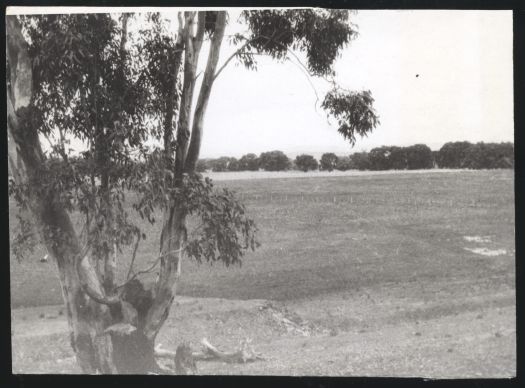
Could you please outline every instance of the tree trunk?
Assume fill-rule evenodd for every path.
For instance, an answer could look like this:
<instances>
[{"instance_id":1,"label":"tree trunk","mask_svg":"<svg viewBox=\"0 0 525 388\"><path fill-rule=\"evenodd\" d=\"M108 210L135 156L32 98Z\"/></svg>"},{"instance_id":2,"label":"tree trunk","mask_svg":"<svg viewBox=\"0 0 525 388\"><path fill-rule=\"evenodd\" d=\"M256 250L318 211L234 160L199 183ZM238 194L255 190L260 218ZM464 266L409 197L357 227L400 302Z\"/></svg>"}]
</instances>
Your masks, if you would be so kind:
<instances>
[{"instance_id":1,"label":"tree trunk","mask_svg":"<svg viewBox=\"0 0 525 388\"><path fill-rule=\"evenodd\" d=\"M192 127L191 138L184 167L186 172L194 172L200 151L204 119L214 80L220 53L221 46L224 36L226 21L226 11L218 11L217 17L213 34L211 38L210 46L207 63L202 84L200 90L195 109Z\"/></svg>"},{"instance_id":2,"label":"tree trunk","mask_svg":"<svg viewBox=\"0 0 525 388\"><path fill-rule=\"evenodd\" d=\"M84 251L68 214L52 194L43 194L36 189L29 194L28 205L48 251L56 261L69 324L71 344L82 372L87 374L100 373L143 374L161 371L154 358L154 344L156 336L166 320L175 295L176 286L181 272L181 264L186 236L186 211L180 203L171 203L165 214L160 244L160 270L156 283L150 290L137 280L132 280L119 290L119 295L114 295L113 263L105 259L107 276L103 284L88 254ZM8 114L8 129L11 142L10 152L11 160L10 167L16 169L18 163L12 163L18 156L22 162L18 171L12 174L17 181L31 182L40 176L45 161L36 127L32 126L38 114L37 110L32 104L32 65L17 17L9 15L6 19L7 29L7 51L10 67L11 86L7 92ZM192 172L199 154L203 120L215 75L221 42L224 34L225 14L220 12L214 36L194 119L194 126L189 155L186 161L190 133L189 128L198 59L204 36L205 12L186 12L182 40L184 44L184 78L177 129L175 167L175 185L181 187L184 172ZM97 152L103 151L102 138L97 137ZM101 136L104 132L95 117L94 122L98 128L97 135ZM107 178L102 174L102 186L107 189ZM199 20L194 37L193 30L196 15ZM167 116L166 129L173 117ZM171 132L165 140L168 144L171 140ZM96 159L103 165L104 160Z\"/></svg>"},{"instance_id":3,"label":"tree trunk","mask_svg":"<svg viewBox=\"0 0 525 388\"><path fill-rule=\"evenodd\" d=\"M153 303L147 315L144 331L146 336L153 341L167 318L175 295L177 282L181 272L181 265L183 254L183 246L186 236L186 215L184 210L177 204L173 204L166 213L163 228L161 233L160 250L160 266L159 275L155 286Z\"/></svg>"},{"instance_id":4,"label":"tree trunk","mask_svg":"<svg viewBox=\"0 0 525 388\"><path fill-rule=\"evenodd\" d=\"M48 252L55 259L67 312L71 344L82 372L87 374L100 373L144 373L160 371L154 359L154 337L146 337L144 330L146 316L152 304L152 296L137 282L131 282L124 287L121 299L115 295L107 296L87 253L83 251L79 240L69 216L52 194L44 194L38 190L32 190L27 200L28 206ZM20 184L22 180L30 183L37 178L45 160L36 128L27 125L37 116L32 103L32 66L18 20L15 16L6 16L7 37L6 48L11 71L11 87L7 91L8 133L10 144L9 152L14 162L20 157L21 163L11 163L9 167L14 170L13 176ZM119 324L134 329L130 332L114 329Z\"/></svg>"}]
</instances>

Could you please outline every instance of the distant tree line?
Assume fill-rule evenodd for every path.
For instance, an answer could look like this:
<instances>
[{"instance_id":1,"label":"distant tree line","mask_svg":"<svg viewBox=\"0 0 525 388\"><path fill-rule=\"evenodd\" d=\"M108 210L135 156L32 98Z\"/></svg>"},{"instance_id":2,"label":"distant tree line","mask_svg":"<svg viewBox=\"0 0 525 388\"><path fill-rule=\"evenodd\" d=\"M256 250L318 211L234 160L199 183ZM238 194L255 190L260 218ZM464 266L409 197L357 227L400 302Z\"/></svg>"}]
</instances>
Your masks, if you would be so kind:
<instances>
[{"instance_id":1,"label":"distant tree line","mask_svg":"<svg viewBox=\"0 0 525 388\"><path fill-rule=\"evenodd\" d=\"M509 142L501 143L472 143L465 141L461 142L449 142L443 145L439 151L433 151L424 144L416 144L408 147L390 146L377 147L367 152L357 152L347 156L339 156L333 153L324 153L318 161L314 156L305 154L299 155L293 160L289 158L281 151L276 150L262 153L258 156L252 153L247 154L238 159L226 156L213 159L202 159L198 161L196 169L201 172L210 170L214 172L235 171L256 171L260 170L273 171L296 170L307 172L316 170L329 171L337 170L341 171L352 170L409 170L439 168L462 169L491 169L514 168L514 144Z\"/></svg>"}]
</instances>

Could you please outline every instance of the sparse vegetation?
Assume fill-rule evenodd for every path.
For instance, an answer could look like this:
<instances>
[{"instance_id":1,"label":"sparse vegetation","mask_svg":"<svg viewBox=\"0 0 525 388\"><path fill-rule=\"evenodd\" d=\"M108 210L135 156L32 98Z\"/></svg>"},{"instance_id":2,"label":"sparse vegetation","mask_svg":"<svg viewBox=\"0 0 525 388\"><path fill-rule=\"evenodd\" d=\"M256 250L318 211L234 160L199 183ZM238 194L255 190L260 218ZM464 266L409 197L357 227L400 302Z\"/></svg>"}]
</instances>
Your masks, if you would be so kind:
<instances>
[{"instance_id":1,"label":"sparse vegetation","mask_svg":"<svg viewBox=\"0 0 525 388\"><path fill-rule=\"evenodd\" d=\"M280 150L238 156L249 149L231 149L237 155L200 160L210 97L224 102L216 131L237 126L233 121L251 110L212 92L216 79L235 63L245 70L256 70L259 58L293 62L306 76L333 129L352 147L380 125L371 90L347 90L336 75L336 61L358 34L352 11L340 9L241 9L233 19L229 10L180 9L169 16L157 12L14 14L6 17L7 119L12 306L36 305L28 310L12 309L13 366L18 373L67 372L90 374L196 374L198 360L245 364L246 371L321 374L383 373L387 369L406 375L413 370L480 373L512 375L515 352L514 196L512 171L475 171L514 168L514 144L453 142L434 152L424 144L379 147L349 155L323 154L318 161L311 155L301 154L293 161ZM269 109L263 128L255 119L246 126L254 132L291 125ZM190 344L204 332L221 340L200 340L205 350L196 353ZM185 301L176 292L192 297L179 317L171 312L172 304ZM290 147L289 140L314 138L308 132L311 119L302 131L276 147ZM240 369L210 367L206 372L235 373ZM224 132L223 138L245 147L250 141L243 142ZM270 358L252 348L252 335ZM257 98L246 102L264 110L267 105ZM316 82L325 84L323 97L319 97ZM245 179L250 178L299 177L295 179ZM263 92L274 106L284 106ZM481 359L472 368L473 354ZM434 167L471 171L444 171ZM42 306L55 300L60 306ZM427 97L445 94L428 91ZM160 348L159 338L169 346Z\"/></svg>"},{"instance_id":2,"label":"sparse vegetation","mask_svg":"<svg viewBox=\"0 0 525 388\"><path fill-rule=\"evenodd\" d=\"M315 374L382 375L413 376L422 374L420 362L426 363L426 376L508 376L512 374L515 356L513 173L503 170L419 173L391 172L374 176L310 177L295 179L270 179L217 182L217 186L234 188L250 209L261 230L261 248L247 255L243 267L229 270L219 267L212 270L187 261L178 293L185 296L222 299L174 299L179 305L160 334L159 341L168 349L183 341L199 342L204 335L226 349L234 349L244 336L252 337L254 346L269 359L264 362L231 367L228 371L235 374L289 373L308 374L315 369ZM61 336L14 337L14 371L71 373L77 371L64 322ZM38 250L21 264L11 262L12 306L57 304L62 300L52 263L39 264ZM306 336L295 330L289 331L273 318L280 313L257 303L262 299L272 300L310 323L314 329ZM478 246L507 249L506 256L485 257L463 249ZM139 248L146 261L152 261L158 243L155 238L147 238ZM199 373L224 374L222 365L199 364ZM21 324L15 319L14 330L36 320L53 328L57 326L54 320L39 320L37 313ZM490 236L490 242L467 242L462 236ZM159 225L145 225L149 237L157 235ZM472 364L472 354L479 355L481 361ZM125 252L118 260L129 261L129 254ZM15 207L10 207L10 220L14 220ZM341 343L352 343L351 349L341 348ZM285 314L290 321L300 322L290 314ZM407 353L417 361L407 362Z\"/></svg>"}]
</instances>

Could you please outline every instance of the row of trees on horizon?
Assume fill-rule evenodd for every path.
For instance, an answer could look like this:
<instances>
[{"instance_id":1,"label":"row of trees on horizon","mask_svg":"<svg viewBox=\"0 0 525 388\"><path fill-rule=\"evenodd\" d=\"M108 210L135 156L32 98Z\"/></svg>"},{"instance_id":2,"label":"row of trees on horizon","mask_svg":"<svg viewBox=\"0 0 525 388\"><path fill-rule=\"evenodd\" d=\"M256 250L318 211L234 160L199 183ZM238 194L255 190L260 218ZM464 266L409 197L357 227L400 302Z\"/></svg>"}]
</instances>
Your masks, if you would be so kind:
<instances>
[{"instance_id":1,"label":"row of trees on horizon","mask_svg":"<svg viewBox=\"0 0 525 388\"><path fill-rule=\"evenodd\" d=\"M324 171L369 170L407 170L440 168L463 169L495 169L514 168L514 144L509 142L495 143L471 143L466 141L445 143L438 151L433 151L425 144L416 144L408 147L390 146L376 147L369 151L357 152L347 156L339 156L333 153L324 153L318 161L313 155L303 154L299 155L293 160L280 150L264 152L258 156L253 153L249 153L239 158L223 156L218 158L200 159L197 163L196 169L201 172L210 171L216 172L235 171L256 171L260 170L271 171L297 170L306 172L320 170Z\"/></svg>"}]
</instances>

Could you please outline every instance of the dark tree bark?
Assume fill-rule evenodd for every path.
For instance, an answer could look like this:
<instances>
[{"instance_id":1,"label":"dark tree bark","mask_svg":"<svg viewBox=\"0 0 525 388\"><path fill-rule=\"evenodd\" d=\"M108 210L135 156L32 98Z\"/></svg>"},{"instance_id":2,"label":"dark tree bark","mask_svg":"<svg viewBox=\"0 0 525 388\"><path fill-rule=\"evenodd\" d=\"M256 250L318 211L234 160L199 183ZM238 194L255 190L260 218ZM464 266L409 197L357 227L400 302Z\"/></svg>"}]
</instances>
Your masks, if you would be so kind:
<instances>
[{"instance_id":1,"label":"dark tree bark","mask_svg":"<svg viewBox=\"0 0 525 388\"><path fill-rule=\"evenodd\" d=\"M28 207L36 223L48 252L56 261L69 324L71 345L75 353L79 365L84 373L145 373L158 370L153 354L154 346L153 340L146 337L142 331L138 329L129 333L107 330L117 323L138 324L145 321L145 316L151 301L151 297L128 297L129 303L114 295L107 296L88 254L83 250L68 213L56 201L54 196L50 194L46 195L37 190L29 192ZM16 17L6 17L7 37L7 54L11 69L11 89L7 91L8 125L8 135L13 141L10 153L19 157L22 163L10 166L16 170L15 179L26 179L30 183L36 179L45 160L36 129L26 125L35 110L31 103L32 97L32 66L27 50L27 45L21 33L21 27ZM128 284L124 291L124 295L130 295Z\"/></svg>"},{"instance_id":2,"label":"dark tree bark","mask_svg":"<svg viewBox=\"0 0 525 388\"><path fill-rule=\"evenodd\" d=\"M70 330L71 344L83 373L127 373L140 374L164 372L155 361L154 352L155 338L166 320L174 298L180 273L186 234L186 212L182 203L171 203L165 213L160 242L160 271L156 283L149 288L135 279L116 290L115 283L116 263L109 257L98 258L104 262L104 276L102 280L87 249L83 247L67 212L57 201L55 195L35 190L29 194L28 206L49 253L56 260ZM177 101L176 78L168 102L164 125L166 152L175 152L174 174L174 186L183 185L183 173L193 173L201 144L203 120L213 83L225 27L226 12L218 12L215 29L212 35L209 56L194 116L190 142L190 120L192 113L191 105L196 81L196 71L205 31L205 12L185 12L176 49L173 66L176 77L183 63L184 68L181 98ZM45 163L45 157L40 144L37 128L28 124L37 116L37 109L32 103L32 65L28 52L28 46L22 35L20 24L15 16L10 16L6 18L7 30L7 53L10 66L10 87L7 92L10 169L18 183L36 181ZM95 113L93 122L96 129L95 150L102 190L108 190L109 178L104 169L108 157L105 130ZM176 108L179 112L176 129L175 150L170 149L174 130L172 123ZM125 43L127 17L123 16L122 51ZM109 198L103 194L101 200L106 202L109 210ZM197 26L195 36L193 33L195 22ZM93 79L96 85L96 70Z\"/></svg>"}]
</instances>

